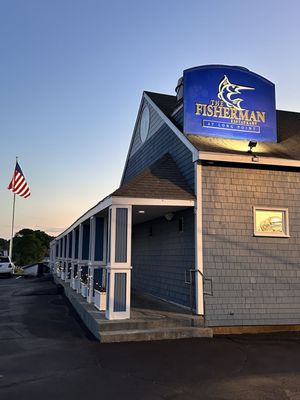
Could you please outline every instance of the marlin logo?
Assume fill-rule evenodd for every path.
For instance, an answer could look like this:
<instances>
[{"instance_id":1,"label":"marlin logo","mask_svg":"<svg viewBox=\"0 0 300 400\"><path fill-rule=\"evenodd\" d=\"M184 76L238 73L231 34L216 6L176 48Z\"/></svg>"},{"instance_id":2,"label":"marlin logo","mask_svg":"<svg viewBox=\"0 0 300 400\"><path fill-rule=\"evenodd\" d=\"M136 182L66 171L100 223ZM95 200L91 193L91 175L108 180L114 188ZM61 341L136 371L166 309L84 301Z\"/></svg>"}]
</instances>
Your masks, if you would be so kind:
<instances>
[{"instance_id":1,"label":"marlin logo","mask_svg":"<svg viewBox=\"0 0 300 400\"><path fill-rule=\"evenodd\" d=\"M232 97L241 94L241 90L255 90L255 88L251 87L243 86L236 84L231 83L225 74L224 77L222 81L220 82L219 87L218 98L223 101L229 107L239 110L244 110L241 106L241 101L242 103L243 99L238 97L234 98Z\"/></svg>"}]
</instances>

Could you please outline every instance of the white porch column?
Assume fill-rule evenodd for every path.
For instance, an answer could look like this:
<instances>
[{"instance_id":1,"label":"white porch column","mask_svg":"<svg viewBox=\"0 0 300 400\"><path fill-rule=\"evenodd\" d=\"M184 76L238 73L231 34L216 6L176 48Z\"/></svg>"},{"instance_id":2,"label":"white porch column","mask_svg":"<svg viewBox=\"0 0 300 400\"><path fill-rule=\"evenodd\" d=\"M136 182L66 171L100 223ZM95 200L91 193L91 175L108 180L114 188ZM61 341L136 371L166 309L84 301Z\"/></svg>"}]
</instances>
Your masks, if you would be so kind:
<instances>
[{"instance_id":1,"label":"white porch column","mask_svg":"<svg viewBox=\"0 0 300 400\"><path fill-rule=\"evenodd\" d=\"M109 240L108 247L107 280L106 292L107 290L106 318L111 319L130 319L131 281L131 240L132 218L132 209L131 205L127 206L120 206L114 205L109 208L109 217L108 236Z\"/></svg>"},{"instance_id":2,"label":"white porch column","mask_svg":"<svg viewBox=\"0 0 300 400\"><path fill-rule=\"evenodd\" d=\"M195 287L196 309L196 314L204 315L204 300L203 277L203 237L202 214L202 165L195 162L195 187L196 195L195 220L195 269L200 272L196 272L195 279Z\"/></svg>"},{"instance_id":3,"label":"white porch column","mask_svg":"<svg viewBox=\"0 0 300 400\"><path fill-rule=\"evenodd\" d=\"M58 244L58 259L56 260L57 262L56 273L58 277L61 277L61 271L62 255L62 239L59 239Z\"/></svg>"},{"instance_id":4,"label":"white porch column","mask_svg":"<svg viewBox=\"0 0 300 400\"><path fill-rule=\"evenodd\" d=\"M94 271L95 251L95 247L96 225L96 220L94 216L93 215L90 219L90 230L89 251L89 257L88 278L88 291L87 302L92 304L94 296L93 294L94 282Z\"/></svg>"},{"instance_id":5,"label":"white porch column","mask_svg":"<svg viewBox=\"0 0 300 400\"><path fill-rule=\"evenodd\" d=\"M56 260L57 266L59 264L61 255L61 240L59 239L57 244L58 246L58 254L56 258ZM57 273L58 275L58 269L56 269Z\"/></svg>"},{"instance_id":6,"label":"white porch column","mask_svg":"<svg viewBox=\"0 0 300 400\"><path fill-rule=\"evenodd\" d=\"M77 293L81 293L80 281L81 277L82 256L83 238L83 226L81 223L79 226L79 234L78 253L78 263L77 272L76 287Z\"/></svg>"},{"instance_id":7,"label":"white porch column","mask_svg":"<svg viewBox=\"0 0 300 400\"><path fill-rule=\"evenodd\" d=\"M67 283L70 279L68 278L69 262L69 255L70 237L68 233L66 236L66 241L65 258L65 280Z\"/></svg>"},{"instance_id":8,"label":"white porch column","mask_svg":"<svg viewBox=\"0 0 300 400\"><path fill-rule=\"evenodd\" d=\"M62 239L62 266L61 279L64 280L65 280L66 272L66 264L65 260L66 256L66 238L65 235Z\"/></svg>"},{"instance_id":9,"label":"white porch column","mask_svg":"<svg viewBox=\"0 0 300 400\"><path fill-rule=\"evenodd\" d=\"M70 286L71 284L72 289L75 289L74 269L75 259L75 241L76 239L75 234L75 230L72 230L71 234L72 236L72 241L71 258L71 281Z\"/></svg>"}]
</instances>

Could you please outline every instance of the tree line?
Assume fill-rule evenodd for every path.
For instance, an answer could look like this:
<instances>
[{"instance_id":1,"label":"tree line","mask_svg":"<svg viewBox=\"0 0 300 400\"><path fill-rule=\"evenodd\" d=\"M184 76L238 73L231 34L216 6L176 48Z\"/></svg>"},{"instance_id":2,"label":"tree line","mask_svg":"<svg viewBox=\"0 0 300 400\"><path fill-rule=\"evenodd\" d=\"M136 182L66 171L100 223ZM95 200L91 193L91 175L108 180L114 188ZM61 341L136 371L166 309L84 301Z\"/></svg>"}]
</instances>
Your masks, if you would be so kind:
<instances>
[{"instance_id":1,"label":"tree line","mask_svg":"<svg viewBox=\"0 0 300 400\"><path fill-rule=\"evenodd\" d=\"M49 244L55 238L42 231L25 228L16 233L13 239L13 251L12 258L16 265L21 266L27 265L32 263L41 261L48 256L49 250ZM4 239L0 237L0 250L9 250L9 240Z\"/></svg>"}]
</instances>

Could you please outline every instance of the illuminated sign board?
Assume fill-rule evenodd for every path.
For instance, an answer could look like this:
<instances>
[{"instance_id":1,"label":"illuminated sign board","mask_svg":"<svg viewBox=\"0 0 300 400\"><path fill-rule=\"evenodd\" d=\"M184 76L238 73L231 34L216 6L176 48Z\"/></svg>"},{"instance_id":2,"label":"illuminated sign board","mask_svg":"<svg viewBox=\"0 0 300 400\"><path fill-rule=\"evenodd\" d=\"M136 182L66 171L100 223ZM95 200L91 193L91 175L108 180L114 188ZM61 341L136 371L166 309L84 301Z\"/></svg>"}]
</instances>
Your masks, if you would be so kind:
<instances>
[{"instance_id":1,"label":"illuminated sign board","mask_svg":"<svg viewBox=\"0 0 300 400\"><path fill-rule=\"evenodd\" d=\"M277 142L275 95L275 88L274 84L262 77L244 68L218 65L216 66L205 66L192 68L184 71L184 133L197 135L271 142Z\"/></svg>"}]
</instances>

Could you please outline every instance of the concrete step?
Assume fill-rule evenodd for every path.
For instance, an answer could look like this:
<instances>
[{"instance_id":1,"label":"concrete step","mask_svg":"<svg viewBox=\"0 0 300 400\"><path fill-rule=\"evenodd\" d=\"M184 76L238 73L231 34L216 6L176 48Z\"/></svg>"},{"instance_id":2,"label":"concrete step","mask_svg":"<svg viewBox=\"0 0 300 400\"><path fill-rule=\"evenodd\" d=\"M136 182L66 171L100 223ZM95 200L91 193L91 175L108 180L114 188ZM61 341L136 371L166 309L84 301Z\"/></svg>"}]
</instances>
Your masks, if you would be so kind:
<instances>
[{"instance_id":1,"label":"concrete step","mask_svg":"<svg viewBox=\"0 0 300 400\"><path fill-rule=\"evenodd\" d=\"M118 321L98 320L99 328L100 332L104 331L135 330L140 330L160 328L190 327L203 327L203 320L201 319L194 320L190 318L160 318L156 319L134 319Z\"/></svg>"},{"instance_id":2,"label":"concrete step","mask_svg":"<svg viewBox=\"0 0 300 400\"><path fill-rule=\"evenodd\" d=\"M213 332L211 328L187 327L174 327L172 328L165 328L161 329L157 328L153 329L133 330L124 330L114 331L100 332L100 339L101 343L123 342L136 341L169 340L174 339L197 338L213 338Z\"/></svg>"}]
</instances>

